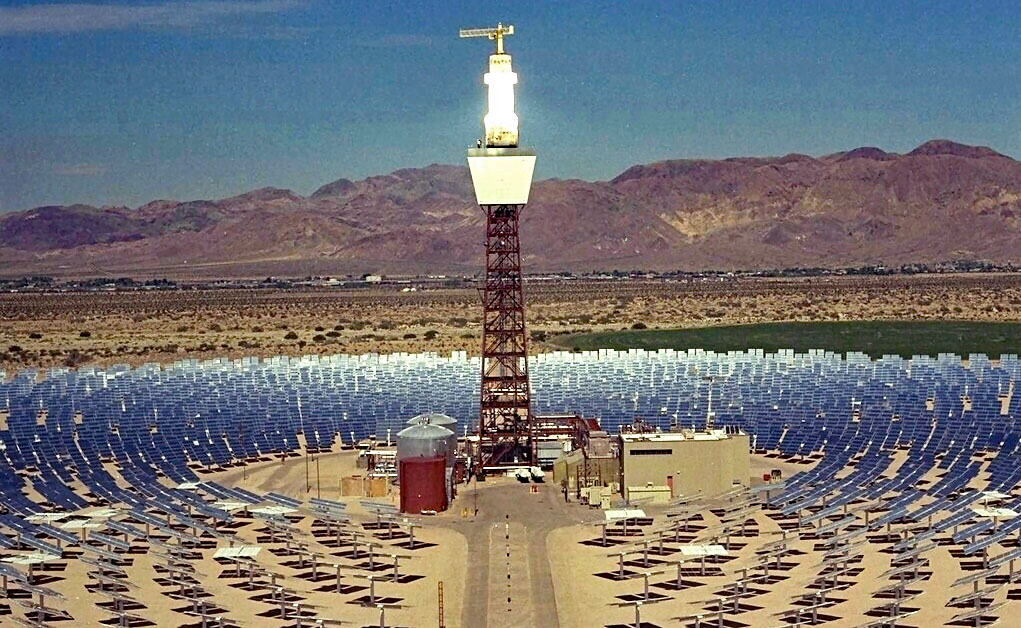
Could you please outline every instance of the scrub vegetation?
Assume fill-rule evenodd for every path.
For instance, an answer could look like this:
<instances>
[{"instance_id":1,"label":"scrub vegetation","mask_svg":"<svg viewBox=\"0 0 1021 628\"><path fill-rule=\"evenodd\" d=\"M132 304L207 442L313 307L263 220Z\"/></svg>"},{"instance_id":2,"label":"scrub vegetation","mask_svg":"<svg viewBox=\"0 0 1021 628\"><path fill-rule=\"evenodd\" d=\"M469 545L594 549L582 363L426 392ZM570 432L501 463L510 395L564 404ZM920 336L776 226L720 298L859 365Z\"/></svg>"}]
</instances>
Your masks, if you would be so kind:
<instances>
[{"instance_id":1,"label":"scrub vegetation","mask_svg":"<svg viewBox=\"0 0 1021 628\"><path fill-rule=\"evenodd\" d=\"M1021 352L1017 329L1021 321L1021 272L897 276L847 276L776 278L706 278L675 280L617 277L602 279L530 278L524 283L531 354L572 347L624 346L700 346L719 349L791 347L909 354L945 351ZM0 368L10 376L17 368L169 362L187 358L363 353L479 351L481 307L477 288L420 286L405 293L406 283L355 289L177 289L76 292L0 292ZM848 326L848 321L902 321ZM1014 323L985 326L974 322Z\"/></svg>"},{"instance_id":2,"label":"scrub vegetation","mask_svg":"<svg viewBox=\"0 0 1021 628\"><path fill-rule=\"evenodd\" d=\"M861 352L876 358L886 355L912 356L951 353L964 356L974 353L983 353L994 359L1002 354L1021 354L1021 322L955 321L847 321L843 322L790 322L720 326L684 329L631 330L568 335L557 338L555 342L569 348L582 350L643 348L648 350L667 349L683 350L695 348L723 352L753 348L773 352L779 349L793 349L798 352L821 349L838 353Z\"/></svg>"}]
</instances>

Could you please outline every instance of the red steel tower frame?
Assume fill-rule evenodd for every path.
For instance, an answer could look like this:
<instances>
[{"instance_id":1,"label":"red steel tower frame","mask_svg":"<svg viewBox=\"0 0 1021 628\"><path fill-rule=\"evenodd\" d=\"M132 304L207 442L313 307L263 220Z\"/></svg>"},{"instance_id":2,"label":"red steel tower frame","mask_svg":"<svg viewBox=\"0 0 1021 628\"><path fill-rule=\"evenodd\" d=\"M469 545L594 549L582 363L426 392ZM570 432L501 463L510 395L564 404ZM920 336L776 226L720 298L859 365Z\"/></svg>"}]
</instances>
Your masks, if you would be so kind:
<instances>
[{"instance_id":1,"label":"red steel tower frame","mask_svg":"<svg viewBox=\"0 0 1021 628\"><path fill-rule=\"evenodd\" d=\"M478 462L480 474L487 467L521 464L531 465L534 460L527 355L527 346L519 235L519 217L524 205L516 204L481 205L486 214L486 272L483 290L483 321Z\"/></svg>"}]
</instances>

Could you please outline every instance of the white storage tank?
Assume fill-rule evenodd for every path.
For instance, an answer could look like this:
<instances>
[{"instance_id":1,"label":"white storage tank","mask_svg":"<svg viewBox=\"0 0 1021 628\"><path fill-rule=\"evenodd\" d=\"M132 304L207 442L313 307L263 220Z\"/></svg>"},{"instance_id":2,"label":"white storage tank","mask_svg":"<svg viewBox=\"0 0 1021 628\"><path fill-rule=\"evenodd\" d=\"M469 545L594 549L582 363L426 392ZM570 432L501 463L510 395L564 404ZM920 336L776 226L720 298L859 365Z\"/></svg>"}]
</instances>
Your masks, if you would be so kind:
<instances>
[{"instance_id":1,"label":"white storage tank","mask_svg":"<svg viewBox=\"0 0 1021 628\"><path fill-rule=\"evenodd\" d=\"M447 460L451 460L454 452L450 452L450 437L454 435L452 431L439 425L423 424L415 424L402 430L396 435L398 461L413 458L427 458L442 456Z\"/></svg>"}]
</instances>

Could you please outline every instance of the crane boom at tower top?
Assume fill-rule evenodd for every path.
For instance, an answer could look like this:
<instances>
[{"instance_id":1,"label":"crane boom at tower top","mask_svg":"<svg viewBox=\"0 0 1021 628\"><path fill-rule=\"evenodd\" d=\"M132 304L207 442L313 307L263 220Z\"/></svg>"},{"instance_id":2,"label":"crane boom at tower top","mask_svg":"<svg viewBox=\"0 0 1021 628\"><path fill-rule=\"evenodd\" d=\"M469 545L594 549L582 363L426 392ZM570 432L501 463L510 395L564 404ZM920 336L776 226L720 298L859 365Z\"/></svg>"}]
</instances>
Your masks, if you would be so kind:
<instances>
[{"instance_id":1,"label":"crane boom at tower top","mask_svg":"<svg viewBox=\"0 0 1021 628\"><path fill-rule=\"evenodd\" d=\"M503 38L514 34L514 29L513 25L504 26L501 22L496 27L488 28L464 29L459 29L459 37L464 38L485 37L496 42L496 54L504 54Z\"/></svg>"}]
</instances>

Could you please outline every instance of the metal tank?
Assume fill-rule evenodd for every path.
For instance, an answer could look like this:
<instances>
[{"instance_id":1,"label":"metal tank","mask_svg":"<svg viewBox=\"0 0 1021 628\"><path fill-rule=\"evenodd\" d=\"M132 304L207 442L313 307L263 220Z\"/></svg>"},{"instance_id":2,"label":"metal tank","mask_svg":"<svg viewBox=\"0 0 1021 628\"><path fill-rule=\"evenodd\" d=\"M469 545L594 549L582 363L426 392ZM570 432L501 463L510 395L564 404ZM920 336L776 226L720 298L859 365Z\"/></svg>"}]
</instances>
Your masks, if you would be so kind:
<instances>
[{"instance_id":1,"label":"metal tank","mask_svg":"<svg viewBox=\"0 0 1021 628\"><path fill-rule=\"evenodd\" d=\"M427 424L438 425L452 429L450 426L456 425L457 420L445 414L436 412L427 412L418 415L408 420L407 425Z\"/></svg>"},{"instance_id":2,"label":"metal tank","mask_svg":"<svg viewBox=\"0 0 1021 628\"><path fill-rule=\"evenodd\" d=\"M397 445L397 456L399 461L410 458L443 456L445 460L451 460L454 453L450 451L451 436L455 436L452 431L439 425L423 424L416 424L399 431L396 437Z\"/></svg>"},{"instance_id":3,"label":"metal tank","mask_svg":"<svg viewBox=\"0 0 1021 628\"><path fill-rule=\"evenodd\" d=\"M434 425L443 427L451 431L448 441L447 466L451 467L455 466L457 449L457 420L445 414L434 412L428 412L415 416L407 421L408 426L419 425Z\"/></svg>"},{"instance_id":4,"label":"metal tank","mask_svg":"<svg viewBox=\"0 0 1021 628\"><path fill-rule=\"evenodd\" d=\"M417 457L403 458L399 461L400 507L401 512L415 514L419 514L427 510L439 512L447 509L448 497L446 483L446 473L445 456L438 455L430 457Z\"/></svg>"},{"instance_id":5,"label":"metal tank","mask_svg":"<svg viewBox=\"0 0 1021 628\"><path fill-rule=\"evenodd\" d=\"M440 425L431 423L427 417L439 419L445 415L433 414L431 415L420 415L414 419L422 421L411 425L397 434L397 456L399 466L404 460L440 457L444 463L439 484L444 492L445 502L453 499L453 472L456 461L457 441L455 432ZM403 474L401 474L401 490L403 496L405 489L403 482Z\"/></svg>"}]
</instances>

